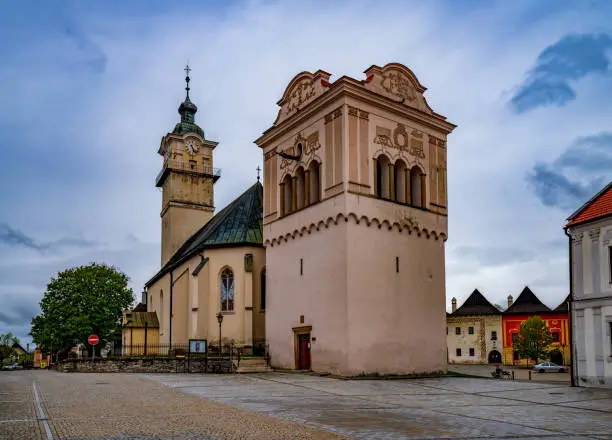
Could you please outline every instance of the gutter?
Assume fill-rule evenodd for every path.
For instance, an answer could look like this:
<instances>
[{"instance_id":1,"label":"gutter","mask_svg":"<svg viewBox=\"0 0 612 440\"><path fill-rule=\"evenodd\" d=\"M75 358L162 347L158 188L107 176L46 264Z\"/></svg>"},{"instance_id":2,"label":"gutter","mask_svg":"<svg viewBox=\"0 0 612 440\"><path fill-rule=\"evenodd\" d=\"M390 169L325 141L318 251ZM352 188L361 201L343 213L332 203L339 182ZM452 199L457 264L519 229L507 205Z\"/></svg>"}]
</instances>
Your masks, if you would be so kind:
<instances>
[{"instance_id":1,"label":"gutter","mask_svg":"<svg viewBox=\"0 0 612 440\"><path fill-rule=\"evenodd\" d=\"M570 367L571 373L570 378L572 387L576 387L575 378L578 374L577 369L577 364L575 358L576 353L574 349L575 345L573 339L572 307L572 304L574 300L573 285L573 263L572 240L571 234L568 233L567 227L563 229L565 234L568 238L569 260L569 285L570 283L568 306L568 324L570 347Z\"/></svg>"}]
</instances>

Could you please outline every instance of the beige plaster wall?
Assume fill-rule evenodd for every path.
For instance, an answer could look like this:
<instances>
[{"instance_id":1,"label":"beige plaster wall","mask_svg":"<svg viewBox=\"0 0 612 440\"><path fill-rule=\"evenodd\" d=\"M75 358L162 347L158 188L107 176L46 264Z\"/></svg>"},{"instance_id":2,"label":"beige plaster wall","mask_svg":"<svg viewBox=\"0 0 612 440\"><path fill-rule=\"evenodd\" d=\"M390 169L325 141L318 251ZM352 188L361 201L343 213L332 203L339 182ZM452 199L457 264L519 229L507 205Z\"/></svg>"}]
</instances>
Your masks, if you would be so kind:
<instances>
[{"instance_id":1,"label":"beige plaster wall","mask_svg":"<svg viewBox=\"0 0 612 440\"><path fill-rule=\"evenodd\" d=\"M162 266L169 260L184 242L207 223L213 216L212 207L210 210L202 208L175 206L169 206L162 216L162 238L161 261Z\"/></svg>"},{"instance_id":2,"label":"beige plaster wall","mask_svg":"<svg viewBox=\"0 0 612 440\"><path fill-rule=\"evenodd\" d=\"M447 318L447 327L448 331L447 335L448 359L449 363L470 364L487 364L489 354L492 350L496 350L503 355L502 328L501 315L480 315L476 316L460 316ZM497 340L493 341L491 338L491 331L497 331ZM461 332L460 336L455 334L455 327L461 327ZM475 352L474 356L469 356L469 348L474 348ZM460 357L456 355L456 348L461 348L462 352ZM470 326L474 327L474 334L470 335L469 330Z\"/></svg>"}]
</instances>

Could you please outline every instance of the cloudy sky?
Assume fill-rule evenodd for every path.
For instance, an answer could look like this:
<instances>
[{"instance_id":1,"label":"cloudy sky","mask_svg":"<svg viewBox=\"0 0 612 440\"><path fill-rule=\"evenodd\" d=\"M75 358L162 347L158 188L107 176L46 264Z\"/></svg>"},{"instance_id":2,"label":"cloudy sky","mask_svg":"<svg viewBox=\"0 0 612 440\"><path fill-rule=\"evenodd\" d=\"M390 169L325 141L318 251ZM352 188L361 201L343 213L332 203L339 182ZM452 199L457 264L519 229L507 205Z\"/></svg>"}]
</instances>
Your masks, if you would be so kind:
<instances>
[{"instance_id":1,"label":"cloudy sky","mask_svg":"<svg viewBox=\"0 0 612 440\"><path fill-rule=\"evenodd\" d=\"M501 303L527 285L549 306L555 307L568 293L567 240L561 227L569 214L612 178L612 42L612 3L604 1L352 1L347 2L201 1L3 2L0 6L0 202L0 333L11 330L27 342L30 320L51 276L67 267L97 261L115 265L130 277L135 294L160 266L160 193L153 183L162 161L156 153L161 138L178 120L177 107L184 97L183 67L188 60L192 68L192 98L199 108L197 119L209 138L221 142L215 153L215 166L223 168L223 178L215 185L217 208L224 206L254 182L263 157L252 141L276 119L277 102L290 79L299 71L324 69L337 78L345 74L360 79L367 66L395 61L409 66L428 89L426 96L432 108L459 126L448 139L449 237L447 244L447 297L457 296L460 304L476 286L492 301Z\"/></svg>"}]
</instances>

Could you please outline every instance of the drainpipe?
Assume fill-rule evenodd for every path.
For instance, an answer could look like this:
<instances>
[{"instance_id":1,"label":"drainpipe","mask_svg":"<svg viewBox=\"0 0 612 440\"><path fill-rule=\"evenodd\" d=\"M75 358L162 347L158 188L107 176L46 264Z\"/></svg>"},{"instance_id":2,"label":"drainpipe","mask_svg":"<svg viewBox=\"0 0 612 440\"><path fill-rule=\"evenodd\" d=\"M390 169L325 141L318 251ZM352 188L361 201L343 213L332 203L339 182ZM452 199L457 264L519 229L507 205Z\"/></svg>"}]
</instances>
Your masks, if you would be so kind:
<instances>
[{"instance_id":1,"label":"drainpipe","mask_svg":"<svg viewBox=\"0 0 612 440\"><path fill-rule=\"evenodd\" d=\"M573 286L573 263L572 240L571 234L569 234L567 228L564 228L565 235L568 236L569 258L569 285L570 283L568 306L568 327L569 333L570 355L570 369L571 373L570 378L572 387L576 387L575 378L578 374L577 369L577 363L575 363L575 358L576 354L574 351L574 347L572 321ZM577 371L574 371L575 367Z\"/></svg>"},{"instance_id":2,"label":"drainpipe","mask_svg":"<svg viewBox=\"0 0 612 440\"><path fill-rule=\"evenodd\" d=\"M172 328L173 306L173 270L170 270L170 293L169 291L170 298L170 302L169 323L169 352L172 348Z\"/></svg>"}]
</instances>

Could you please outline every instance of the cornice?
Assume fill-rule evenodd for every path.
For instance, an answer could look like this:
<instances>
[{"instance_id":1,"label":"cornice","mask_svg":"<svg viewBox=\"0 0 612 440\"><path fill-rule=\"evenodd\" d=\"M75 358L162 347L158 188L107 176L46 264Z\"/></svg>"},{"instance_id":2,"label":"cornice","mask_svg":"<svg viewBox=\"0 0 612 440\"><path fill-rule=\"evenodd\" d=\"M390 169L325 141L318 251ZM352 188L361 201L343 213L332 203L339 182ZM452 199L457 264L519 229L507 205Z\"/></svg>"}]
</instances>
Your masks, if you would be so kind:
<instances>
[{"instance_id":1,"label":"cornice","mask_svg":"<svg viewBox=\"0 0 612 440\"><path fill-rule=\"evenodd\" d=\"M422 111L393 101L389 98L378 94L365 88L359 81L343 76L330 85L329 90L317 97L307 106L279 124L268 129L258 138L254 142L261 148L262 144L267 144L282 136L313 116L335 100L345 95L386 110L399 116L424 125L437 131L448 134L457 126L448 122L436 113L429 114Z\"/></svg>"}]
</instances>

